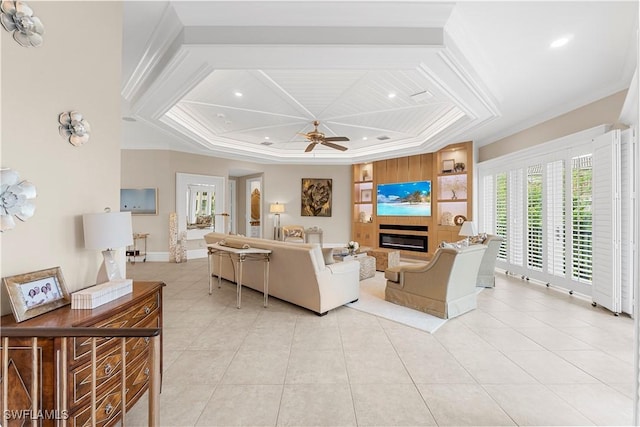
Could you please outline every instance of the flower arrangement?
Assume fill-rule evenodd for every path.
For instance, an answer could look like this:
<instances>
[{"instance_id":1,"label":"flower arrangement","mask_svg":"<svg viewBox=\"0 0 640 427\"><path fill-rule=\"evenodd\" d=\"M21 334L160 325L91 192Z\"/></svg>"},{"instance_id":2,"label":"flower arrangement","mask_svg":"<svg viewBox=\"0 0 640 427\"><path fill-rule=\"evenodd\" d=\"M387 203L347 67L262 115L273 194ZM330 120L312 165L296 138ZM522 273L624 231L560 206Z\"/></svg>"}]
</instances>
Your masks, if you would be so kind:
<instances>
[{"instance_id":1,"label":"flower arrangement","mask_svg":"<svg viewBox=\"0 0 640 427\"><path fill-rule=\"evenodd\" d=\"M348 249L350 254L354 254L359 248L359 243L355 241L349 241L347 245L347 249Z\"/></svg>"}]
</instances>

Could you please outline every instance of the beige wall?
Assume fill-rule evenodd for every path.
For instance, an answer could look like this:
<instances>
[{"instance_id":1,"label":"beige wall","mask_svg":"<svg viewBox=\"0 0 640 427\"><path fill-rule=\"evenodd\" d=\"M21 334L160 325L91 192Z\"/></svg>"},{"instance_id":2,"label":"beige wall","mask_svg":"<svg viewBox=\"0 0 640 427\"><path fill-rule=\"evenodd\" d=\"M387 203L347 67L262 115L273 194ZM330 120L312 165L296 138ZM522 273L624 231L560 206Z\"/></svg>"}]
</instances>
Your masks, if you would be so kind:
<instances>
[{"instance_id":1,"label":"beige wall","mask_svg":"<svg viewBox=\"0 0 640 427\"><path fill-rule=\"evenodd\" d=\"M1 276L7 276L60 266L70 292L93 284L102 258L100 253L83 249L82 213L101 212L106 205L118 210L120 181L120 89L122 4L118 2L34 2L28 2L45 27L44 44L38 48L24 48L17 44L8 32L1 30L2 99L1 128L1 167L17 170L22 178L35 183L38 192L35 215L25 223L19 222L15 229L2 233ZM74 147L58 135L58 117L60 113L74 109L84 114L92 128L91 139L82 147ZM11 312L4 286L2 292L2 314Z\"/></svg>"},{"instance_id":2,"label":"beige wall","mask_svg":"<svg viewBox=\"0 0 640 427\"><path fill-rule=\"evenodd\" d=\"M625 127L617 122L627 93L626 90L601 99L597 101L524 130L487 145L480 147L478 151L478 162L484 161L524 149L542 143L549 141L603 124L612 124L618 127Z\"/></svg>"},{"instance_id":3,"label":"beige wall","mask_svg":"<svg viewBox=\"0 0 640 427\"><path fill-rule=\"evenodd\" d=\"M154 187L158 188L159 215L155 216L133 216L134 231L151 233L148 239L148 252L161 254L168 252L168 218L170 213L175 211L175 177L177 172L228 177L230 170L238 169L256 172L248 176L263 173L263 236L269 238L273 235L274 217L268 213L269 204L277 201L286 204L286 213L281 216L281 224L299 224L305 226L320 226L324 231L324 242L347 242L350 238L351 166L277 165L252 163L166 150L121 150L122 187L131 188ZM333 217L300 217L300 195L302 178L333 178ZM238 230L243 234L245 209L245 178L237 178ZM203 246L202 242L189 242L189 249L196 249Z\"/></svg>"}]
</instances>

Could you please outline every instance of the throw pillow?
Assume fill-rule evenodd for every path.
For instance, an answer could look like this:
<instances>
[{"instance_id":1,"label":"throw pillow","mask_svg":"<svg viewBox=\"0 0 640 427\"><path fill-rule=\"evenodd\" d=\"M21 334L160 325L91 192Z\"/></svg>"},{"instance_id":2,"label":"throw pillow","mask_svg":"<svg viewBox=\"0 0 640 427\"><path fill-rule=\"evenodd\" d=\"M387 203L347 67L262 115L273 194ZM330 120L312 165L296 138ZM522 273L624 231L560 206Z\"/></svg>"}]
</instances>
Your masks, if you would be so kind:
<instances>
[{"instance_id":1,"label":"throw pillow","mask_svg":"<svg viewBox=\"0 0 640 427\"><path fill-rule=\"evenodd\" d=\"M329 265L334 263L336 261L333 257L333 248L323 248L322 251L324 259L325 265Z\"/></svg>"}]
</instances>

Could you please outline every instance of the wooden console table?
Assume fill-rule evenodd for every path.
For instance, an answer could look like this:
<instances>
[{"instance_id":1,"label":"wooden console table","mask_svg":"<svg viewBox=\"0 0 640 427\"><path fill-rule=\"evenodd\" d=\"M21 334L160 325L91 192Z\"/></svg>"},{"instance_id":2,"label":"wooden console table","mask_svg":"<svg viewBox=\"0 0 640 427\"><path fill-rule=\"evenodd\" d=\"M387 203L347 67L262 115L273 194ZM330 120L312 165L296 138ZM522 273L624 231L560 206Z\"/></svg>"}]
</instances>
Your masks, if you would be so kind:
<instances>
[{"instance_id":1,"label":"wooden console table","mask_svg":"<svg viewBox=\"0 0 640 427\"><path fill-rule=\"evenodd\" d=\"M10 314L0 318L2 342L3 373L0 390L0 400L3 404L3 410L15 411L16 416L4 421L3 425L24 425L31 413L35 418L31 425L55 426L60 425L79 426L92 425L92 415L95 419L95 425L106 426L116 425L123 417L123 410L128 411L149 388L158 393L162 361L161 335L153 337L134 332L149 328L162 329L162 288L164 284L160 282L134 282L132 293L93 309L74 310L68 305L20 323ZM92 328L98 330L117 327L119 336L128 330L127 338L116 338L104 336L78 337L74 330ZM152 411L150 404L150 425L157 423L157 407ZM46 332L65 330L70 332L53 337ZM34 415L33 402L39 411ZM32 369L33 362L37 369Z\"/></svg>"}]
</instances>

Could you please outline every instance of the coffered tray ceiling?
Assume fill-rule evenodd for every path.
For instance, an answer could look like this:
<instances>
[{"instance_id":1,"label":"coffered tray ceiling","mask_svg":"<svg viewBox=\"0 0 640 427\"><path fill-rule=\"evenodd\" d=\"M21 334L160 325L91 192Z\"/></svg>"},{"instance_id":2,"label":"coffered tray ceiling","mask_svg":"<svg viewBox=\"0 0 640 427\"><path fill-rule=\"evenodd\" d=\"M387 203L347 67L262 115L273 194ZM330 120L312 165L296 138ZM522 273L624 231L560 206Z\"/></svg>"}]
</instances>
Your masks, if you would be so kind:
<instances>
[{"instance_id":1,"label":"coffered tray ceiling","mask_svg":"<svg viewBox=\"0 0 640 427\"><path fill-rule=\"evenodd\" d=\"M481 145L628 87L635 67L633 36L637 23L636 2L455 3L372 1L235 1L124 2L123 110L129 121L123 122L124 148L162 148L262 162L345 164L434 151L447 144L471 139ZM301 134L313 130L313 120L320 120L319 131L328 136L348 136L347 151L342 152L319 144L310 154L304 152L309 142ZM571 43L562 50L549 49L549 43L563 34L571 34Z\"/></svg>"}]
</instances>

